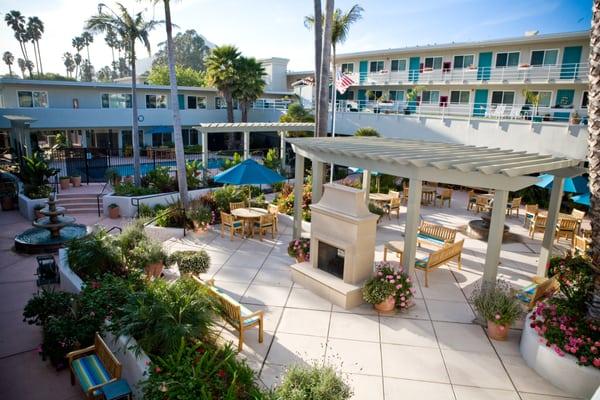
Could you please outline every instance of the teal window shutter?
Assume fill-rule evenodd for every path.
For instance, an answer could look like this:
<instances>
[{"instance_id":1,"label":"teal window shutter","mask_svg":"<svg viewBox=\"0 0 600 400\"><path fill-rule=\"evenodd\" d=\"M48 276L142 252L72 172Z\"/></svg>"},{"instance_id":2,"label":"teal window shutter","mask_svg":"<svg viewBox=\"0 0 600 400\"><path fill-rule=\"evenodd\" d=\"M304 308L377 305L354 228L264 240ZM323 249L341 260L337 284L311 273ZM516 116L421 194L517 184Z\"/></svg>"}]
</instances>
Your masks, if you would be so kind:
<instances>
[{"instance_id":1,"label":"teal window shutter","mask_svg":"<svg viewBox=\"0 0 600 400\"><path fill-rule=\"evenodd\" d=\"M185 109L185 106L184 95L180 94L178 94L178 98L179 108L180 110Z\"/></svg>"}]
</instances>

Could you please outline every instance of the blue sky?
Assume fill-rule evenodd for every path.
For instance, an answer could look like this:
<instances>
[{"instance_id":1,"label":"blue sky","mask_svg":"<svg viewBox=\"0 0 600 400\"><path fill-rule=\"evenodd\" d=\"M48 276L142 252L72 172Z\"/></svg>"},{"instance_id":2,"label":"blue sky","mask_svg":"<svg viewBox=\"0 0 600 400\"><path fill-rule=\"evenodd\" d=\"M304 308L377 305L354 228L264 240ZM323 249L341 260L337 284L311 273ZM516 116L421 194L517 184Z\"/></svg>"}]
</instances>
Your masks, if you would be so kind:
<instances>
[{"instance_id":1,"label":"blue sky","mask_svg":"<svg viewBox=\"0 0 600 400\"><path fill-rule=\"evenodd\" d=\"M348 41L339 47L339 53L375 49L520 36L526 31L538 30L542 33L549 33L584 30L590 27L592 0L411 0L336 0L336 7L346 9L357 3L364 8L363 19L353 26ZM194 29L216 44L234 43L247 55L258 57L278 56L290 59L289 68L293 70L313 69L313 35L303 26L303 17L313 12L312 0L182 0L173 2L173 20L182 30ZM27 16L39 16L46 25L46 33L40 44L46 71L64 72L61 56L66 51L74 51L70 46L71 38L81 33L86 18L97 11L97 0L30 0L26 1L0 0L0 11L3 15L10 10L17 9ZM2 22L0 26L0 53L9 50L18 58L20 50L11 30ZM99 36L91 48L92 63L98 68L109 63L111 53ZM138 11L145 9L148 17L163 19L163 8L151 6L149 1L122 0L125 5ZM154 52L158 43L165 39L163 27L151 34ZM9 71L3 62L0 66L0 74Z\"/></svg>"}]
</instances>

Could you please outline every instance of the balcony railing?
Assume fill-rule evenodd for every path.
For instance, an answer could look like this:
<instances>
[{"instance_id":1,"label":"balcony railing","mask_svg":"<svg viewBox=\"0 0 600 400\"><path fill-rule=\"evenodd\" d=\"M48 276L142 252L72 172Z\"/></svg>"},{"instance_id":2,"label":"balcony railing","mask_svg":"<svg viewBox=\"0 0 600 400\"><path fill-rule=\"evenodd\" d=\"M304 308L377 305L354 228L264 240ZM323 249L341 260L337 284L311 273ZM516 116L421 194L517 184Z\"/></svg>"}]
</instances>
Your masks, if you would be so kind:
<instances>
[{"instance_id":1,"label":"balcony railing","mask_svg":"<svg viewBox=\"0 0 600 400\"><path fill-rule=\"evenodd\" d=\"M559 108L543 106L535 107L529 104L509 104L475 103L462 104L448 103L429 103L413 101L391 101L387 102L369 101L357 101L339 100L337 104L337 113L354 112L386 115L390 114L414 116L423 116L471 118L478 118L499 120L526 120L535 123L552 121L573 124L587 124L587 108Z\"/></svg>"},{"instance_id":2,"label":"balcony railing","mask_svg":"<svg viewBox=\"0 0 600 400\"><path fill-rule=\"evenodd\" d=\"M287 110L288 106L294 101L287 99L259 99L252 103L252 109L268 109Z\"/></svg>"},{"instance_id":3,"label":"balcony railing","mask_svg":"<svg viewBox=\"0 0 600 400\"><path fill-rule=\"evenodd\" d=\"M513 67L477 67L473 66L461 69L427 69L396 71L383 70L378 72L356 73L350 75L357 85L384 85L413 84L451 84L488 83L513 83L517 84L538 83L551 83L588 82L589 63L576 63L574 64L567 64L543 66L532 66L524 64Z\"/></svg>"}]
</instances>

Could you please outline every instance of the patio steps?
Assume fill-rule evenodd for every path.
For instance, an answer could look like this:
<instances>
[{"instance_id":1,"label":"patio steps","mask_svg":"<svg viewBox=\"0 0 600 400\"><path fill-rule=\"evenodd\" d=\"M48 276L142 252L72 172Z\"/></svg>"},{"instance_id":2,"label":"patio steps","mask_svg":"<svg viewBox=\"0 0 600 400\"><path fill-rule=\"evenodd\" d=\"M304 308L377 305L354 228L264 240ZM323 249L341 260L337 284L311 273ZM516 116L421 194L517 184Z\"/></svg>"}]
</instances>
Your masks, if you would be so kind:
<instances>
[{"instance_id":1,"label":"patio steps","mask_svg":"<svg viewBox=\"0 0 600 400\"><path fill-rule=\"evenodd\" d=\"M57 197L57 205L65 207L67 214L80 214L97 213L98 209L97 202L97 194L77 194L59 193ZM102 211L102 197L100 200L100 207Z\"/></svg>"}]
</instances>

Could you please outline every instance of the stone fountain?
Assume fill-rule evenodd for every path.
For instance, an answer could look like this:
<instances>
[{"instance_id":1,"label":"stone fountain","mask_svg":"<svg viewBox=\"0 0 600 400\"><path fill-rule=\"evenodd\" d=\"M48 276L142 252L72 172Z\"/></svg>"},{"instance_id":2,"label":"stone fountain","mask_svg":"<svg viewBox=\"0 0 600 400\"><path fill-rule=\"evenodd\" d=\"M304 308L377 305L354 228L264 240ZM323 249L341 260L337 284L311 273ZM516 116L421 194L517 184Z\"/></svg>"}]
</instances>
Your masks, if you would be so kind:
<instances>
[{"instance_id":1,"label":"stone fountain","mask_svg":"<svg viewBox=\"0 0 600 400\"><path fill-rule=\"evenodd\" d=\"M491 220L491 210L483 214L479 220L473 220L468 223L466 232L469 237L476 239L487 241L488 238ZM509 232L509 227L506 225L504 225L503 230L503 238L506 238Z\"/></svg>"},{"instance_id":2,"label":"stone fountain","mask_svg":"<svg viewBox=\"0 0 600 400\"><path fill-rule=\"evenodd\" d=\"M48 199L47 206L39 212L45 216L32 222L33 228L29 229L15 237L15 248L17 252L31 253L52 252L63 246L67 241L85 236L91 231L87 226L79 224L75 224L75 217L64 216L65 211L65 207L57 207L54 194L51 194Z\"/></svg>"}]
</instances>

